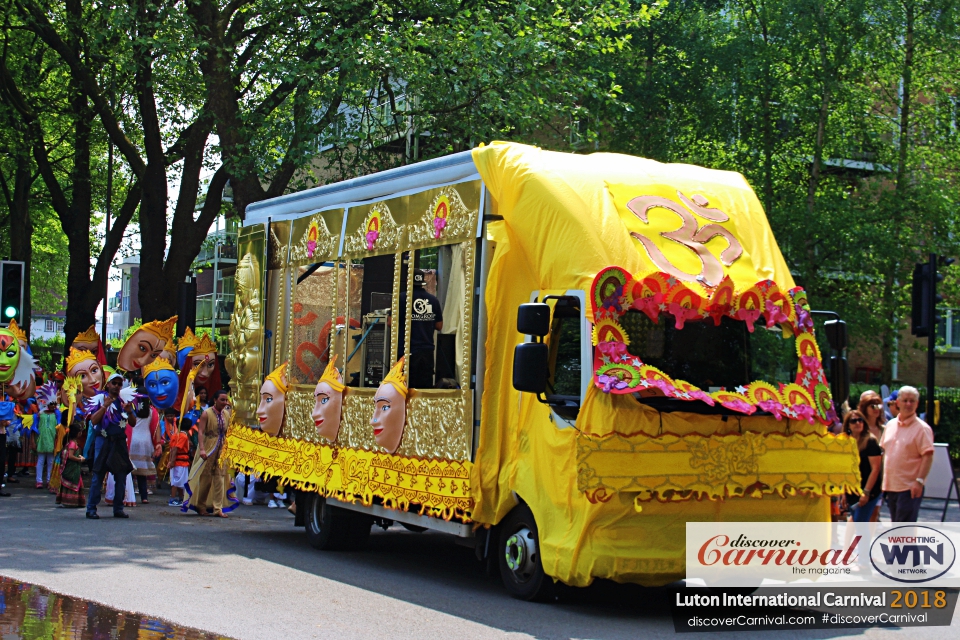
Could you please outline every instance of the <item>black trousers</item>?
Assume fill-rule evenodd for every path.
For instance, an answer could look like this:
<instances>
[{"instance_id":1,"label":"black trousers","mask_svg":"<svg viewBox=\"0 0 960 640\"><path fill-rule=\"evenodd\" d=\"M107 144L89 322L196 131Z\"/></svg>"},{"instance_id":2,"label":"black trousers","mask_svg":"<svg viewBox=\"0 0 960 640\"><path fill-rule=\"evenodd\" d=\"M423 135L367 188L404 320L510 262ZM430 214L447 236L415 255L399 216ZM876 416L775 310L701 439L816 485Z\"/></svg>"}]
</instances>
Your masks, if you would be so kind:
<instances>
[{"instance_id":1,"label":"black trousers","mask_svg":"<svg viewBox=\"0 0 960 640\"><path fill-rule=\"evenodd\" d=\"M429 389L434 387L435 355L434 350L424 350L412 353L409 360L410 364L409 372L410 376L409 387L414 388Z\"/></svg>"}]
</instances>

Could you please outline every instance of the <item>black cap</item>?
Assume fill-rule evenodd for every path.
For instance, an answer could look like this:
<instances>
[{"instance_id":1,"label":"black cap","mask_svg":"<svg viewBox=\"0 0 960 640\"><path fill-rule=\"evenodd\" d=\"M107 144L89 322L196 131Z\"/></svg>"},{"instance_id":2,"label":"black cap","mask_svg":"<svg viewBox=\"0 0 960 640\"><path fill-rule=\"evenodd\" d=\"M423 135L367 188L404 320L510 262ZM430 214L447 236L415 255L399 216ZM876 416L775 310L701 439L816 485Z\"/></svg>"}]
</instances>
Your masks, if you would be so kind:
<instances>
[{"instance_id":1,"label":"black cap","mask_svg":"<svg viewBox=\"0 0 960 640\"><path fill-rule=\"evenodd\" d=\"M419 268L414 271L414 279L413 283L415 287L423 287L425 283L425 272Z\"/></svg>"}]
</instances>

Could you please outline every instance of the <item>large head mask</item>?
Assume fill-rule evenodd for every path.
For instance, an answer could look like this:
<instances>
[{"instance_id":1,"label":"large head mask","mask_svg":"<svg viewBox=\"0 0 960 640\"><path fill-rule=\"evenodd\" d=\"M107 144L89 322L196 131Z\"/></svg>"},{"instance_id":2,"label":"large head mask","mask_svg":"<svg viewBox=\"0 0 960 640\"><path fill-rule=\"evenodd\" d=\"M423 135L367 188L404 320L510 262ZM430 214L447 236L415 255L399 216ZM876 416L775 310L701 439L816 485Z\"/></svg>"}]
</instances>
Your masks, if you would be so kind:
<instances>
[{"instance_id":1,"label":"large head mask","mask_svg":"<svg viewBox=\"0 0 960 640\"><path fill-rule=\"evenodd\" d=\"M265 433L275 437L279 435L284 425L285 407L285 396L288 388L286 371L287 363L285 362L267 376L262 385L260 395L261 401L257 410L257 414L261 429Z\"/></svg>"},{"instance_id":2,"label":"large head mask","mask_svg":"<svg viewBox=\"0 0 960 640\"><path fill-rule=\"evenodd\" d=\"M71 347L66 361L67 375L78 379L82 387L81 392L84 397L90 398L94 396L103 388L105 383L103 369L92 352L78 349Z\"/></svg>"},{"instance_id":3,"label":"large head mask","mask_svg":"<svg viewBox=\"0 0 960 640\"><path fill-rule=\"evenodd\" d=\"M392 454L397 451L401 443L405 422L405 411L408 392L404 371L404 358L401 358L390 371L381 384L374 397L375 408L371 423L376 443Z\"/></svg>"},{"instance_id":4,"label":"large head mask","mask_svg":"<svg viewBox=\"0 0 960 640\"><path fill-rule=\"evenodd\" d=\"M328 363L326 368L315 389L315 404L312 415L318 435L333 443L338 435L340 426L343 394L345 388L341 375L335 365L338 356L334 355Z\"/></svg>"},{"instance_id":5,"label":"large head mask","mask_svg":"<svg viewBox=\"0 0 960 640\"><path fill-rule=\"evenodd\" d=\"M159 358L143 368L144 384L147 394L152 404L158 409L163 410L174 406L178 396L179 386L179 378L176 371L165 359Z\"/></svg>"},{"instance_id":6,"label":"large head mask","mask_svg":"<svg viewBox=\"0 0 960 640\"><path fill-rule=\"evenodd\" d=\"M162 352L165 346L173 341L173 329L178 317L174 316L164 321L153 321L145 324L135 331L118 352L117 366L126 371L136 371L153 362Z\"/></svg>"}]
</instances>

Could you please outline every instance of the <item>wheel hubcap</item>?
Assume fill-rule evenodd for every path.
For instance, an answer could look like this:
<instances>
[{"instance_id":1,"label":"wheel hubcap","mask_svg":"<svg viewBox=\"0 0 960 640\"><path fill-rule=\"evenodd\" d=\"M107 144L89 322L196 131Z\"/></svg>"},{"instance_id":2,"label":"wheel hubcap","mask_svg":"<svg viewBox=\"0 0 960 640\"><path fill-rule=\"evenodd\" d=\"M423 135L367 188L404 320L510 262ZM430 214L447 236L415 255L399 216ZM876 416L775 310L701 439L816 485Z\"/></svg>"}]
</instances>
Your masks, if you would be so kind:
<instances>
[{"instance_id":1,"label":"wheel hubcap","mask_svg":"<svg viewBox=\"0 0 960 640\"><path fill-rule=\"evenodd\" d=\"M533 574L535 569L536 547L536 542L529 528L523 527L507 538L504 551L507 566L519 582L523 582L529 579Z\"/></svg>"}]
</instances>

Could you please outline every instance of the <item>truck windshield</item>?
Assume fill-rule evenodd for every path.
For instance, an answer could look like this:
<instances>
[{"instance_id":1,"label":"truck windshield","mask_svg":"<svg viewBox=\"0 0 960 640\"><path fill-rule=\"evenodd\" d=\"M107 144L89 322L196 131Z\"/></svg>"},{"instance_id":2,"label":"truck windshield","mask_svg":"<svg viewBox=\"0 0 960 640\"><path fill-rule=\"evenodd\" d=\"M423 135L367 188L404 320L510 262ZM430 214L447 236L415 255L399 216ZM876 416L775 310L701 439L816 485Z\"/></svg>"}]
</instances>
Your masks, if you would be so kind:
<instances>
[{"instance_id":1,"label":"truck windshield","mask_svg":"<svg viewBox=\"0 0 960 640\"><path fill-rule=\"evenodd\" d=\"M779 326L772 330L766 329L761 321L756 323L754 332L750 333L744 322L724 317L718 327L711 318L700 321L686 322L683 329L677 330L672 316L663 314L655 324L642 312L631 310L619 320L631 340L627 350L645 363L656 367L673 378L686 381L706 391L723 389L732 390L756 380L786 383L794 382L797 369L797 356L792 334L785 340Z\"/></svg>"}]
</instances>

